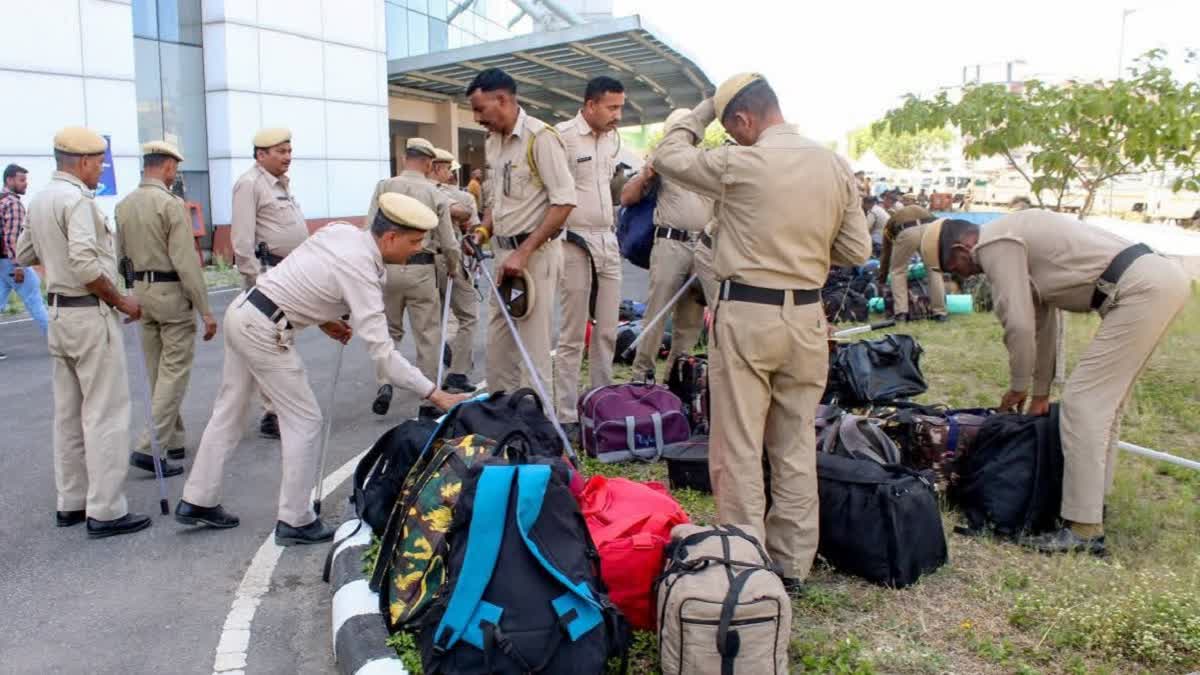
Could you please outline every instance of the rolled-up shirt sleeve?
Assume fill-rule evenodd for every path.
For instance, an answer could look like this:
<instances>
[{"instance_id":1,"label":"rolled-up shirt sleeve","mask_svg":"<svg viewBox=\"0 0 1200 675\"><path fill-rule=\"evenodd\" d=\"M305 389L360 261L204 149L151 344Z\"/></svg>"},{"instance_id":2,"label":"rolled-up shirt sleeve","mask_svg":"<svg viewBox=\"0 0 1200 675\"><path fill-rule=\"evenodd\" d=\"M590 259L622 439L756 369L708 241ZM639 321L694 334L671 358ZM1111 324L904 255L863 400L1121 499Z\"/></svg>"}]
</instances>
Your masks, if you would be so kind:
<instances>
[{"instance_id":1,"label":"rolled-up shirt sleeve","mask_svg":"<svg viewBox=\"0 0 1200 675\"><path fill-rule=\"evenodd\" d=\"M99 254L96 233L96 224L91 203L83 198L67 207L67 264L78 281L80 285L87 285L99 279L104 273Z\"/></svg>"},{"instance_id":2,"label":"rolled-up shirt sleeve","mask_svg":"<svg viewBox=\"0 0 1200 675\"><path fill-rule=\"evenodd\" d=\"M414 392L423 399L433 394L436 388L434 384L396 350L388 331L383 309L382 282L373 282L363 274L341 274L339 279L345 301L350 310L350 321L356 335L364 341L368 354L374 365L378 377L398 387Z\"/></svg>"},{"instance_id":3,"label":"rolled-up shirt sleeve","mask_svg":"<svg viewBox=\"0 0 1200 675\"><path fill-rule=\"evenodd\" d=\"M978 259L992 286L995 312L1004 329L1006 346L1009 353L1010 377L1010 390L1016 392L1028 392L1032 384L1037 358L1037 323L1025 247L1021 242L1013 240L996 240L976 249Z\"/></svg>"}]
</instances>

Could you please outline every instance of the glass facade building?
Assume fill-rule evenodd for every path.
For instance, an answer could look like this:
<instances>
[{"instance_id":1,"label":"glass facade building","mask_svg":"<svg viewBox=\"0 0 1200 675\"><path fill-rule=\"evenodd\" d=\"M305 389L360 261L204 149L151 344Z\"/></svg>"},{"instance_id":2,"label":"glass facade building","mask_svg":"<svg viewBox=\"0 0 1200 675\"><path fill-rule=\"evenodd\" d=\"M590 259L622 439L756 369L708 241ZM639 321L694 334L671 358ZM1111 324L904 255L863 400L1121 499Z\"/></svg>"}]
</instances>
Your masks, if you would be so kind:
<instances>
[{"instance_id":1,"label":"glass facade building","mask_svg":"<svg viewBox=\"0 0 1200 675\"><path fill-rule=\"evenodd\" d=\"M533 21L527 16L523 16L510 28L507 24L521 12L510 0L474 0L455 15L455 10L463 5L465 0L385 0L385 13L388 60L415 56L513 37L533 30Z\"/></svg>"}]
</instances>

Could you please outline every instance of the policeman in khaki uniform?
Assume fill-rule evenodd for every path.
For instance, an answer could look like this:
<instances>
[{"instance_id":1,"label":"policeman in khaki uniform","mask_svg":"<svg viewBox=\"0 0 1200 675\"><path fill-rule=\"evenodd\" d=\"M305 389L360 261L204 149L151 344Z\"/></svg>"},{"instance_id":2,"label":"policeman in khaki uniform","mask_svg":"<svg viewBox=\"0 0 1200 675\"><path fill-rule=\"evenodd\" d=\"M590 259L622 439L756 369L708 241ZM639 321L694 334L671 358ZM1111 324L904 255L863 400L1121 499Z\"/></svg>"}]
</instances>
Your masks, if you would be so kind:
<instances>
[{"instance_id":1,"label":"policeman in khaki uniform","mask_svg":"<svg viewBox=\"0 0 1200 675\"><path fill-rule=\"evenodd\" d=\"M878 275L880 282L886 281L889 275L894 307L894 317L899 321L909 321L908 273L909 261L917 253L928 224L936 219L929 211L920 206L911 205L898 208L889 219L885 227ZM930 263L925 261L933 320L941 322L947 320L944 279L941 274L929 269Z\"/></svg>"},{"instance_id":2,"label":"policeman in khaki uniform","mask_svg":"<svg viewBox=\"0 0 1200 675\"><path fill-rule=\"evenodd\" d=\"M721 287L713 334L715 348L709 374L713 400L722 402L713 407L710 470L720 522L749 523L763 536L769 553L782 567L788 588L796 589L810 571L818 539L818 504L815 459L814 414L826 382L828 360L826 323L819 295L831 265L856 266L868 260L871 245L858 188L847 162L823 146L802 136L794 125L786 123L773 90L760 74L736 74L668 131L655 153L655 170L667 179L717 200L713 266ZM740 145L704 150L695 147L715 117ZM765 513L762 460L764 449L771 468L772 507Z\"/></svg>"},{"instance_id":3,"label":"policeman in khaki uniform","mask_svg":"<svg viewBox=\"0 0 1200 675\"><path fill-rule=\"evenodd\" d=\"M124 488L128 467L130 406L125 354L118 311L136 321L142 314L137 298L118 292L118 274L113 225L94 202L93 192L101 176L106 140L88 128L68 127L56 133L53 143L57 168L47 186L31 199L26 226L17 241L17 263L22 266L43 265L48 293L47 303L50 316L48 346L53 365L55 478L57 490L57 526L68 527L85 521L89 538L98 538L135 532L151 525L149 517L128 511Z\"/></svg>"},{"instance_id":4,"label":"policeman in khaki uniform","mask_svg":"<svg viewBox=\"0 0 1200 675\"><path fill-rule=\"evenodd\" d=\"M490 241L495 253L496 281L526 274L532 283L534 300L527 314L515 322L521 340L533 360L537 373L525 373L518 347L492 294L493 305L488 327L487 378L490 391L513 390L538 378L545 393L550 396L551 350L551 318L562 261L562 250L558 235L576 203L575 182L568 165L565 146L557 130L529 116L516 100L516 82L500 69L486 69L475 77L466 92L473 108L475 120L490 131L484 146L491 177L485 185L485 216L473 239L476 246Z\"/></svg>"},{"instance_id":5,"label":"policeman in khaki uniform","mask_svg":"<svg viewBox=\"0 0 1200 675\"><path fill-rule=\"evenodd\" d=\"M292 160L291 131L285 128L263 128L253 138L255 165L242 174L233 186L231 236L236 267L242 275L244 288L251 288L262 269L262 262L271 266L279 264L289 253L308 237L309 231L299 204L290 189L290 178L286 175ZM260 423L260 434L270 438L279 438L278 420L267 397L263 395L264 415ZM266 246L266 260L261 262L257 256L260 243Z\"/></svg>"},{"instance_id":6,"label":"policeman in khaki uniform","mask_svg":"<svg viewBox=\"0 0 1200 675\"><path fill-rule=\"evenodd\" d=\"M963 220L936 221L928 226L920 246L925 263L966 278L983 272L991 284L996 314L1003 326L1009 355L1010 386L1000 403L1001 410L1021 410L1032 392L1028 415L1043 415L1049 412L1049 395L1056 364L1057 310L1073 312L1097 311L1101 317L1100 326L1065 384L1060 411L1060 433L1065 464L1060 515L1067 523L1061 530L1022 540L1025 545L1047 553L1078 551L1105 553L1103 518L1105 496L1111 489L1116 467L1121 413L1134 383L1191 293L1189 278L1175 261L1156 254L1144 244L1133 245L1116 235L1064 215L1032 208L1002 217L982 227Z\"/></svg>"},{"instance_id":7,"label":"policeman in khaki uniform","mask_svg":"<svg viewBox=\"0 0 1200 675\"><path fill-rule=\"evenodd\" d=\"M597 77L587 83L583 106L575 117L556 126L565 146L567 159L573 171L577 204L565 220L566 238L562 245L562 271L559 281L559 303L562 315L554 361L556 412L570 437L578 437L578 403L580 371L588 322L595 320L588 350L590 388L612 384L612 370L622 285L622 259L613 227L615 219L611 185L620 144L618 130L625 101L624 86L612 77Z\"/></svg>"},{"instance_id":8,"label":"policeman in khaki uniform","mask_svg":"<svg viewBox=\"0 0 1200 675\"><path fill-rule=\"evenodd\" d=\"M186 392L193 361L196 327L194 314L198 314L205 325L204 340L212 340L218 326L210 311L203 273L194 245L192 226L183 201L169 190L183 157L175 146L162 140L143 144L143 176L139 187L118 204L115 210L122 256L134 267L134 292L142 307L142 343L152 395L153 431L170 459L184 459L185 432L179 410ZM133 454L133 465L148 471L154 471L152 457L145 451L151 446L148 433L141 438L138 451ZM183 473L182 467L163 466L164 476Z\"/></svg>"},{"instance_id":9,"label":"policeman in khaki uniform","mask_svg":"<svg viewBox=\"0 0 1200 675\"><path fill-rule=\"evenodd\" d=\"M241 438L248 403L256 385L269 395L279 412L282 436L282 471L275 539L278 545L319 543L333 538L334 529L323 524L313 511L311 496L317 468L316 446L323 418L294 343L294 333L316 324L331 338L346 344L354 333L362 337L374 366L390 383L412 392L444 411L466 397L445 393L395 350L384 314L383 287L386 276L385 264L399 265L422 248L426 234L438 226L439 218L419 201L401 194L385 193L378 198L378 212L366 230L342 221L327 224L296 249L279 265L259 277L256 287L234 299L224 318L225 356L221 387L176 513L177 522L223 528L236 527L240 520L221 506L225 460ZM349 313L349 324L339 318Z\"/></svg>"},{"instance_id":10,"label":"policeman in khaki uniform","mask_svg":"<svg viewBox=\"0 0 1200 675\"><path fill-rule=\"evenodd\" d=\"M432 173L435 148L427 139L411 138L407 141L404 169L400 175L379 182L369 204L365 222L372 223L378 210L379 195L397 192L414 198L438 215L438 223L426 237L424 249L401 264L388 264L384 291L384 303L389 332L396 343L401 342L405 333L403 322L407 312L415 343L417 365L429 379L436 377L438 360L443 357L438 352L440 340L441 299L438 291L435 255L440 254L445 257L447 267L458 281L462 278L461 254L452 223L450 200L428 176ZM373 407L375 414L387 414L392 396L392 386L381 377L380 386Z\"/></svg>"},{"instance_id":11,"label":"policeman in khaki uniform","mask_svg":"<svg viewBox=\"0 0 1200 675\"><path fill-rule=\"evenodd\" d=\"M457 324L457 329L451 344L452 358L447 375L442 385L446 390L454 392L473 392L476 386L471 383L469 377L474 368L473 352L475 327L478 320L479 297L471 279L457 278L447 299L445 294L447 271L443 257L438 266L438 286L444 302L448 302ZM461 235L474 229L480 223L477 204L471 193L458 188L454 175L461 167L450 152L436 147L431 178L451 200L451 218L455 225L456 239L461 243Z\"/></svg>"},{"instance_id":12,"label":"policeman in khaki uniform","mask_svg":"<svg viewBox=\"0 0 1200 675\"><path fill-rule=\"evenodd\" d=\"M649 289L647 297L646 318L657 316L679 289L697 270L695 266L699 235L703 232L712 215L712 200L660 176L654 214L655 236L650 261ZM668 363L672 363L678 355L690 352L699 337L703 320L703 308L686 292L674 306L672 317L673 334ZM656 358L666 323L664 319L648 328L638 348L633 367L636 378L645 375L645 381L654 381ZM653 186L655 174L651 157L639 174L628 182L623 190L622 204L629 207L641 201ZM681 107L670 114L665 124L669 127L692 111Z\"/></svg>"}]
</instances>

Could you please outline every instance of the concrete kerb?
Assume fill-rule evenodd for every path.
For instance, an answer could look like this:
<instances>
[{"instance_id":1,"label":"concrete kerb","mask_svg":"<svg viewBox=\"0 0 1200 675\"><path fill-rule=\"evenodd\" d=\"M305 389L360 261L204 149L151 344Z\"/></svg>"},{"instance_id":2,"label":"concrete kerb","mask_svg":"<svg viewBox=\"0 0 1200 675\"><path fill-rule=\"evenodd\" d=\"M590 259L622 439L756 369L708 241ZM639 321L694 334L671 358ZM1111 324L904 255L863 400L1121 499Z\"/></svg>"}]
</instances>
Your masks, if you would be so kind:
<instances>
[{"instance_id":1,"label":"concrete kerb","mask_svg":"<svg viewBox=\"0 0 1200 675\"><path fill-rule=\"evenodd\" d=\"M392 648L385 645L389 635L379 607L379 595L368 588L368 580L364 574L362 556L371 543L371 528L356 518L350 518L339 527L333 540L339 543L333 554L330 576L331 600L331 641L339 675L408 675L406 670Z\"/></svg>"}]
</instances>

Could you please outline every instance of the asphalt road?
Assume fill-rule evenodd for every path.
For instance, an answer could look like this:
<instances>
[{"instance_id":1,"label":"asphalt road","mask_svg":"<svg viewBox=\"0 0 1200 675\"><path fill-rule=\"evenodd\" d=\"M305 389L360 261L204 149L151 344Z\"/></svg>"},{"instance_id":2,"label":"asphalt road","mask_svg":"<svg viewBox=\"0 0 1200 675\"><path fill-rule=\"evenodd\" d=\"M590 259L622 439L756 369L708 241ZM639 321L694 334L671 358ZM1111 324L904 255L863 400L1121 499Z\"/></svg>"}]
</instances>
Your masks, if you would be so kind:
<instances>
[{"instance_id":1,"label":"asphalt road","mask_svg":"<svg viewBox=\"0 0 1200 675\"><path fill-rule=\"evenodd\" d=\"M10 356L0 366L0 592L4 629L0 634L0 673L212 673L217 645L236 590L252 558L274 528L279 479L278 442L257 436L258 410L226 468L224 505L242 518L239 528L222 531L186 528L158 514L158 496L153 475L131 468L127 488L131 510L154 515L153 527L140 533L90 542L82 525L64 529L54 527L55 494L52 455L52 394L50 365L45 343L32 322L0 323L0 348ZM285 548L252 622L245 673L331 673L329 591L319 577L328 546ZM327 472L334 471L369 445L388 428L416 414L416 398L397 390L390 414L382 418L369 411L376 387L372 368L360 340L347 346L338 392ZM211 410L220 379L223 353L220 333L211 343L198 342L191 383L182 413L187 430L188 466ZM337 346L316 329L300 332L297 343L322 408L326 407ZM348 482L324 500L324 519L339 524L347 508ZM626 265L624 297L645 299L646 272ZM145 385L131 372L134 436L143 426L141 398ZM483 377L483 330L477 332L475 379ZM214 312L220 317L236 293L214 293ZM167 479L172 507L181 493L185 475ZM125 343L128 359L138 358L128 326ZM411 341L406 340L401 351L411 358Z\"/></svg>"}]
</instances>

